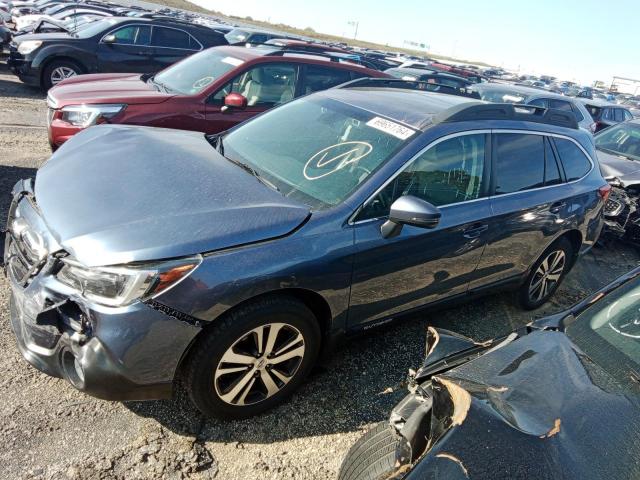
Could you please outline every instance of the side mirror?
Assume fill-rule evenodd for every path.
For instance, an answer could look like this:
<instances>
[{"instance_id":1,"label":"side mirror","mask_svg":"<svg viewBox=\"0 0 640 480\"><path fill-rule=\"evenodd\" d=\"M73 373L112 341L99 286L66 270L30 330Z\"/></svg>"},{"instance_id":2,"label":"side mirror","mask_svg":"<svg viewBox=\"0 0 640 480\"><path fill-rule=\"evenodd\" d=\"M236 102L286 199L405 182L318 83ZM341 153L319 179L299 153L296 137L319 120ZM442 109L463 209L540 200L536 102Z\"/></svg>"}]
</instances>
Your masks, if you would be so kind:
<instances>
[{"instance_id":1,"label":"side mirror","mask_svg":"<svg viewBox=\"0 0 640 480\"><path fill-rule=\"evenodd\" d=\"M384 238L393 238L400 234L403 225L409 225L422 228L435 228L439 223L441 216L440 210L429 202L410 195L406 195L399 198L391 205L389 218L381 227L381 233Z\"/></svg>"},{"instance_id":2,"label":"side mirror","mask_svg":"<svg viewBox=\"0 0 640 480\"><path fill-rule=\"evenodd\" d=\"M224 106L220 109L223 113L228 111L232 109L241 109L241 110L246 108L248 103L247 98L242 95L238 93L229 93L224 99Z\"/></svg>"},{"instance_id":3,"label":"side mirror","mask_svg":"<svg viewBox=\"0 0 640 480\"><path fill-rule=\"evenodd\" d=\"M116 38L114 34L110 34L103 37L102 42L108 44L112 44L116 42Z\"/></svg>"}]
</instances>

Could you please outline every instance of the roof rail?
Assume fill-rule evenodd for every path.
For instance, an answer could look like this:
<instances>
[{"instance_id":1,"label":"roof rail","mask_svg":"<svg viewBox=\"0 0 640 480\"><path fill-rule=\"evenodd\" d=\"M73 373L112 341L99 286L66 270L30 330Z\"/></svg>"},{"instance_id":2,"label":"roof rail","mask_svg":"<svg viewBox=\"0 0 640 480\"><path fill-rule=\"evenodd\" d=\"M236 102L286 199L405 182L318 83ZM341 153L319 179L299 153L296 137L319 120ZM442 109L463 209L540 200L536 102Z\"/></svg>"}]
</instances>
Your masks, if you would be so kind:
<instances>
[{"instance_id":1,"label":"roof rail","mask_svg":"<svg viewBox=\"0 0 640 480\"><path fill-rule=\"evenodd\" d=\"M480 95L476 92L470 89L462 87L453 87L442 83L425 81L396 79L397 78L374 78L364 77L347 82L333 88L347 88L366 87L389 88L394 88L425 91L466 97L476 99L480 99Z\"/></svg>"},{"instance_id":2,"label":"roof rail","mask_svg":"<svg viewBox=\"0 0 640 480\"><path fill-rule=\"evenodd\" d=\"M433 123L442 123L468 121L483 120L510 120L531 122L559 126L567 128L578 129L578 123L573 113L554 109L548 109L538 106L519 104L502 104L479 103L471 105L462 105L450 108L436 116Z\"/></svg>"},{"instance_id":3,"label":"roof rail","mask_svg":"<svg viewBox=\"0 0 640 480\"><path fill-rule=\"evenodd\" d=\"M359 64L359 60L356 55L351 56L350 54L338 52L309 51L298 48L288 47L290 48L269 44L261 44L264 45L274 47L278 49L278 50L265 54L265 56L284 56L289 54L313 56L326 58L333 62L349 62Z\"/></svg>"}]
</instances>

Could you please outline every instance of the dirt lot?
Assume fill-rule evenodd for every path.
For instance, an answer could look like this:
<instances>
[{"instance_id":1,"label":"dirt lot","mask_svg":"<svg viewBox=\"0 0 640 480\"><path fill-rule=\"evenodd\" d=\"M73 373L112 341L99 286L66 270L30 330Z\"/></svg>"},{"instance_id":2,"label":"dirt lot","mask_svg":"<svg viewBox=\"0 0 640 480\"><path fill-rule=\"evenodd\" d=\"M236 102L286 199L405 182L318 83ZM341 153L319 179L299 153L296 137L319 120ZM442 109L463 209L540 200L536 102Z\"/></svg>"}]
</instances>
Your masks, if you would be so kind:
<instances>
[{"instance_id":1,"label":"dirt lot","mask_svg":"<svg viewBox=\"0 0 640 480\"><path fill-rule=\"evenodd\" d=\"M179 400L142 403L111 403L94 399L77 392L64 381L47 377L25 364L16 348L8 317L9 289L4 276L0 275L0 406L0 478L209 478L228 479L311 478L315 479L334 478L347 449L369 425L385 418L391 407L404 393L399 386L409 368L418 365L423 355L426 326L430 324L455 330L480 340L491 338L546 314L558 311L636 265L640 257L634 249L620 245L596 249L581 260L551 304L533 313L520 312L508 294L488 297L470 304L430 313L357 339L336 354L329 370L315 373L289 403L261 417L245 421L224 423L203 418L186 402ZM11 186L20 178L31 176L49 154L46 138L44 95L17 82L0 59L0 228L4 224Z\"/></svg>"}]
</instances>

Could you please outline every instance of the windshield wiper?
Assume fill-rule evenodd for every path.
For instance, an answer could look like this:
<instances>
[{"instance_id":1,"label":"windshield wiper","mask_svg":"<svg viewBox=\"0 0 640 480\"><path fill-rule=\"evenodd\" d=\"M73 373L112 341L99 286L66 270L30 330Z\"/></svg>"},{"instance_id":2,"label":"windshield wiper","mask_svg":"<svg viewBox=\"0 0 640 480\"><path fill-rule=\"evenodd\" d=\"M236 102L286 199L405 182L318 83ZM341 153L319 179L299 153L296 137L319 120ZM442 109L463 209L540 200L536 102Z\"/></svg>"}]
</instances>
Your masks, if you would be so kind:
<instances>
[{"instance_id":1,"label":"windshield wiper","mask_svg":"<svg viewBox=\"0 0 640 480\"><path fill-rule=\"evenodd\" d=\"M230 158L224 155L224 151L223 136L219 134L215 135L206 135L205 137L210 144L227 160L241 168L252 175L262 183L272 189L279 192L280 190L277 186L268 180L261 176L259 172L249 165L238 160Z\"/></svg>"}]
</instances>

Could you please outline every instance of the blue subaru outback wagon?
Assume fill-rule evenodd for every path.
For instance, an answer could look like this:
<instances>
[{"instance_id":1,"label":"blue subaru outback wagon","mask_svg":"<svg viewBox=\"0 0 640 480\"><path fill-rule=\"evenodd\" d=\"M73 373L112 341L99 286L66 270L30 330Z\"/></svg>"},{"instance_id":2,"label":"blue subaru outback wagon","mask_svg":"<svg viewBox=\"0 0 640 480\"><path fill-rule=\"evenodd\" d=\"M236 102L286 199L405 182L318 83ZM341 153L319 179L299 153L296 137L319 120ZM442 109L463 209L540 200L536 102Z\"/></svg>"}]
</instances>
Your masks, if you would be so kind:
<instances>
[{"instance_id":1,"label":"blue subaru outback wagon","mask_svg":"<svg viewBox=\"0 0 640 480\"><path fill-rule=\"evenodd\" d=\"M180 378L196 406L207 415L236 418L256 414L284 400L300 385L316 360L343 336L391 321L402 314L444 301L463 300L492 289L515 288L523 308L534 309L548 300L577 259L595 243L603 226L603 208L609 189L600 172L592 142L567 113L535 107L484 103L467 97L421 91L414 82L362 79L287 103L221 135L121 125L103 125L83 131L60 148L38 172L35 181L23 180L14 187L4 258L12 289L11 319L21 353L35 367L97 397L115 400L170 397L175 379Z\"/></svg>"}]
</instances>

